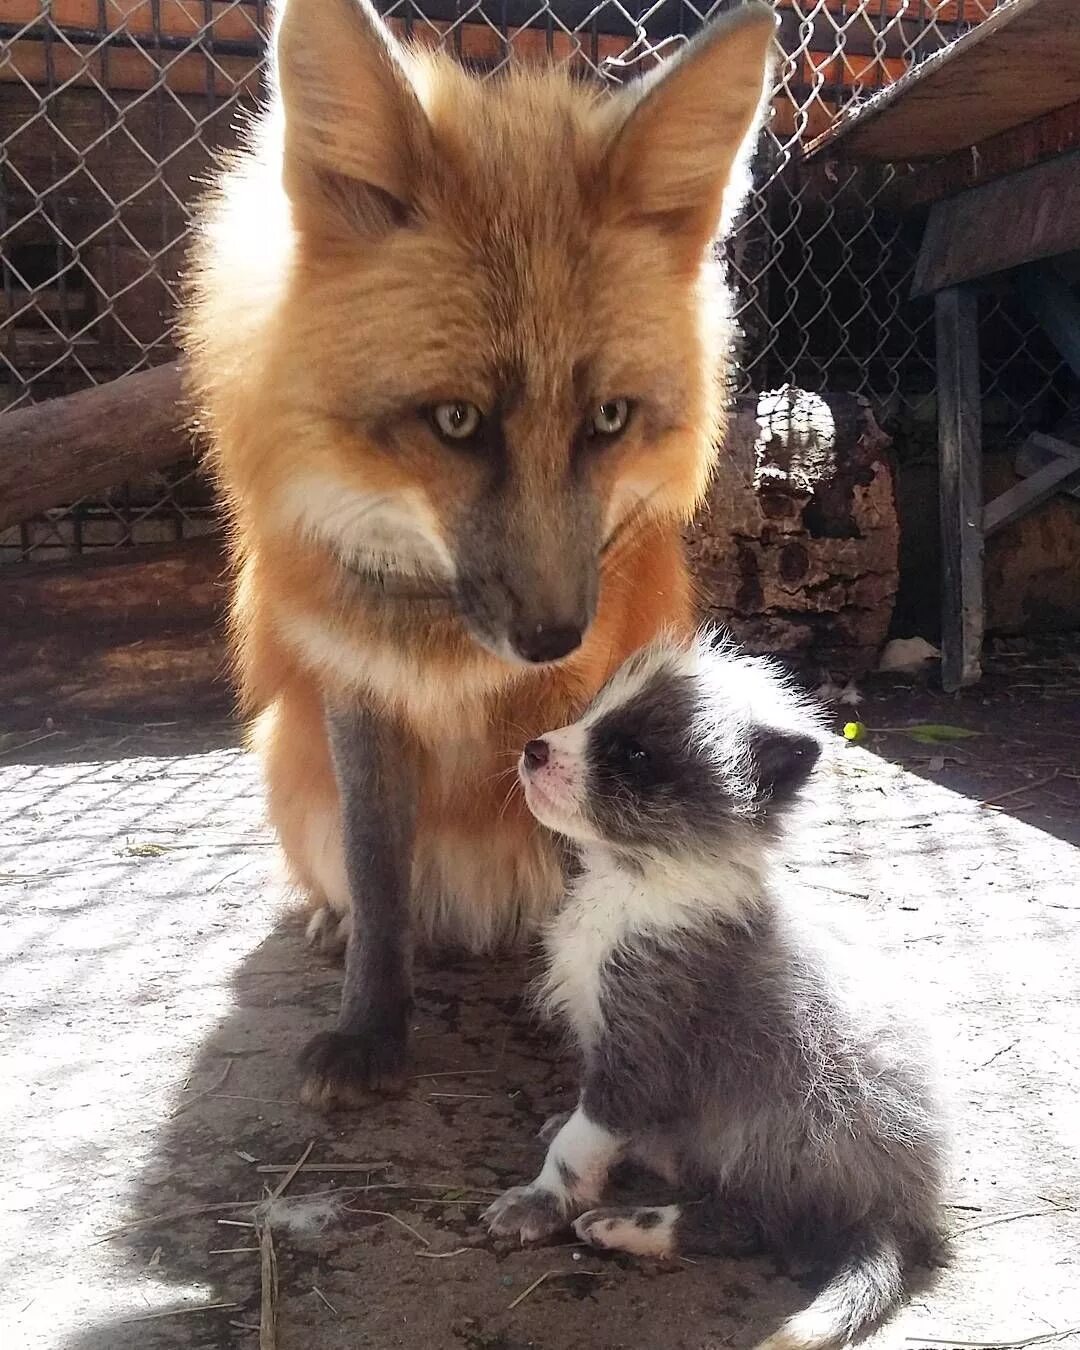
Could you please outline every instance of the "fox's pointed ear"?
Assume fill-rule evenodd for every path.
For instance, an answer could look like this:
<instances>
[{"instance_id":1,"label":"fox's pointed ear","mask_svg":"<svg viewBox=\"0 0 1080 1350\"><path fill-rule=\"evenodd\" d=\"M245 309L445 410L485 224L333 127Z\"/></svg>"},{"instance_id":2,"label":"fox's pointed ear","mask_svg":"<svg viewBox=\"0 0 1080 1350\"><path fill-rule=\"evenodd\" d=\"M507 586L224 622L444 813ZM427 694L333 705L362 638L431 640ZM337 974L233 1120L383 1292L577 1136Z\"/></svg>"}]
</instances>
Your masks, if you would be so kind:
<instances>
[{"instance_id":1,"label":"fox's pointed ear","mask_svg":"<svg viewBox=\"0 0 1080 1350\"><path fill-rule=\"evenodd\" d=\"M414 85L408 57L368 0L287 0L279 7L274 46L274 70L284 118L284 182L301 229L333 234L384 228L406 212L430 139L430 128Z\"/></svg>"},{"instance_id":2,"label":"fox's pointed ear","mask_svg":"<svg viewBox=\"0 0 1080 1350\"><path fill-rule=\"evenodd\" d=\"M771 73L770 52L777 19L770 4L751 0L742 7L722 13L675 57L618 96L630 105L609 152L608 171L616 211L626 216L654 220L679 239L694 262L735 208L731 198L742 195L738 180L744 158L748 157L766 102Z\"/></svg>"}]
</instances>

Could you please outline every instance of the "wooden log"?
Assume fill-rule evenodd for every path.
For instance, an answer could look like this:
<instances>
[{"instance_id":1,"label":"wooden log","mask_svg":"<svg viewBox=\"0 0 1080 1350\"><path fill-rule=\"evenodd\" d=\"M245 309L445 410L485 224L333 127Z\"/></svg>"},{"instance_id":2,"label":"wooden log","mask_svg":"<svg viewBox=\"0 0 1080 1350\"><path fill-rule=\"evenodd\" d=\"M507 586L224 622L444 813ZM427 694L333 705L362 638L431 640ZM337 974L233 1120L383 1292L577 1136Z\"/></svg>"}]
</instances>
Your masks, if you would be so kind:
<instances>
[{"instance_id":1,"label":"wooden log","mask_svg":"<svg viewBox=\"0 0 1080 1350\"><path fill-rule=\"evenodd\" d=\"M227 712L231 704L223 621L229 593L221 539L206 538L172 545L116 550L62 564L11 566L0 571L0 698L5 726L40 726L47 716L60 723L72 715L142 721L155 717Z\"/></svg>"},{"instance_id":2,"label":"wooden log","mask_svg":"<svg viewBox=\"0 0 1080 1350\"><path fill-rule=\"evenodd\" d=\"M86 391L0 414L0 529L14 525L43 510L62 505L92 492L112 488L127 480L178 462L192 453L196 441L185 427L181 366L174 363L124 377Z\"/></svg>"},{"instance_id":3,"label":"wooden log","mask_svg":"<svg viewBox=\"0 0 1080 1350\"><path fill-rule=\"evenodd\" d=\"M865 401L853 395L818 395L789 388L738 401L712 490L685 537L704 617L720 623L751 650L775 653L814 677L822 670L854 676L874 667L888 633L898 581L899 527L888 438L879 430Z\"/></svg>"}]
</instances>

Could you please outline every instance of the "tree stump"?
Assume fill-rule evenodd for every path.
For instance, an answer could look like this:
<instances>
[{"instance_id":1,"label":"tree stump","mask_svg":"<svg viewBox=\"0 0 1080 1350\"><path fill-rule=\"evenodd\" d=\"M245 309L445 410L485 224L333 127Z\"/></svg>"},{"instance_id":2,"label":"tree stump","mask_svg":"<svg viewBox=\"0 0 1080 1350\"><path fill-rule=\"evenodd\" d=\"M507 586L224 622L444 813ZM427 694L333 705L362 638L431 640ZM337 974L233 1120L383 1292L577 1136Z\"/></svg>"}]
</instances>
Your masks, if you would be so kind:
<instances>
[{"instance_id":1,"label":"tree stump","mask_svg":"<svg viewBox=\"0 0 1080 1350\"><path fill-rule=\"evenodd\" d=\"M724 626L751 651L776 654L808 674L858 675L874 667L888 633L898 581L899 527L889 439L876 424L866 400L852 395L816 395L788 387L738 402L710 494L685 535L705 617Z\"/></svg>"}]
</instances>

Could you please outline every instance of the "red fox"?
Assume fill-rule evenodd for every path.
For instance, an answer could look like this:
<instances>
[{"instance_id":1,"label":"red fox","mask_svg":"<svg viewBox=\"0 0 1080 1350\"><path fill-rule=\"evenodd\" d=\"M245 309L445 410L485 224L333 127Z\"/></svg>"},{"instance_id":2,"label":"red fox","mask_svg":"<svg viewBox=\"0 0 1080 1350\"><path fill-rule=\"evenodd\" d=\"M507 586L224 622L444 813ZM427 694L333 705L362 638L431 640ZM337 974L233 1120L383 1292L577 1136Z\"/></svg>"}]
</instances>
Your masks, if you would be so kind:
<instances>
[{"instance_id":1,"label":"red fox","mask_svg":"<svg viewBox=\"0 0 1080 1350\"><path fill-rule=\"evenodd\" d=\"M303 1054L304 1100L326 1108L399 1087L405 1074L413 934L484 952L531 928L563 893L564 857L513 789L519 746L548 727L570 723L624 657L663 630L688 630L694 613L679 531L706 488L721 433L730 324L710 245L737 205L766 90L775 14L759 0L721 16L672 60L611 96L554 69L512 69L484 82L441 54L404 49L365 0L287 0L276 15L272 103L207 200L198 234L185 327L193 390L229 519L237 577L232 619L239 688L266 774L270 816L296 881L312 898L311 941L345 947L345 982L337 1030L314 1037Z\"/></svg>"}]
</instances>

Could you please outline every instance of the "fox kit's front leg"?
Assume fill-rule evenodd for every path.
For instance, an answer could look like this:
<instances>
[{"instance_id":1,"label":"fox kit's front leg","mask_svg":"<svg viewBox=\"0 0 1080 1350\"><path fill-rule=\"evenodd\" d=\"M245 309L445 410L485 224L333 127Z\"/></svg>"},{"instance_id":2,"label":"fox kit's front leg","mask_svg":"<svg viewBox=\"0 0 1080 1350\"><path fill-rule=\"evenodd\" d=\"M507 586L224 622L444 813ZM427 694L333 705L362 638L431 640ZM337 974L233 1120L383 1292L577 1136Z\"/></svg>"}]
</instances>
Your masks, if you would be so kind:
<instances>
[{"instance_id":1,"label":"fox kit's front leg","mask_svg":"<svg viewBox=\"0 0 1080 1350\"><path fill-rule=\"evenodd\" d=\"M303 1102L325 1108L356 1105L371 1092L395 1092L404 1087L408 1029L412 1006L410 888L415 812L415 775L410 771L411 757L400 732L388 720L358 705L327 708L327 725L341 805L346 868L349 886L352 924L346 950L344 983L337 1030L316 1035L303 1050L300 1063L306 1074L301 1094Z\"/></svg>"},{"instance_id":2,"label":"fox kit's front leg","mask_svg":"<svg viewBox=\"0 0 1080 1350\"><path fill-rule=\"evenodd\" d=\"M575 1216L595 1205L601 1197L610 1170L622 1151L626 1141L591 1119L580 1106L569 1117L550 1143L542 1170L532 1184L510 1188L486 1212L482 1218L494 1236L518 1236L523 1243L540 1241L568 1225Z\"/></svg>"}]
</instances>

